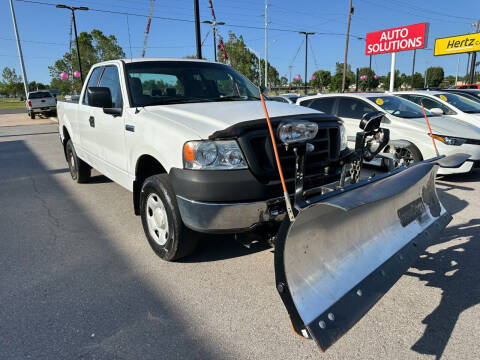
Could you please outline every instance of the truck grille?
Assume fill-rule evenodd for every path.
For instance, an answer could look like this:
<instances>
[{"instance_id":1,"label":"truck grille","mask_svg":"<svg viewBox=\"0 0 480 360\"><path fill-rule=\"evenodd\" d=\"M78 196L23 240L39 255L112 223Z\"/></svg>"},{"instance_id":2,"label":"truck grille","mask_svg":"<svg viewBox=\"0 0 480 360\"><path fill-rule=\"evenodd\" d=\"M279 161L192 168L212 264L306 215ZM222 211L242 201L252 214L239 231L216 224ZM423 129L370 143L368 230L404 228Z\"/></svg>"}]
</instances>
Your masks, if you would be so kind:
<instances>
[{"instance_id":1,"label":"truck grille","mask_svg":"<svg viewBox=\"0 0 480 360\"><path fill-rule=\"evenodd\" d=\"M257 129L245 133L239 137L239 141L248 163L253 174L260 179L265 181L278 180L278 174L270 137L267 129ZM315 146L313 152L307 154L305 176L306 180L310 177L316 176L324 174L324 169L334 161L339 159L340 147L339 126L336 121L330 121L328 122L318 122L319 129L316 137L308 142ZM293 179L295 172L295 157L291 145L287 151L284 145L277 139L277 147L284 175L286 179ZM276 126L274 125L275 134L276 132Z\"/></svg>"}]
</instances>

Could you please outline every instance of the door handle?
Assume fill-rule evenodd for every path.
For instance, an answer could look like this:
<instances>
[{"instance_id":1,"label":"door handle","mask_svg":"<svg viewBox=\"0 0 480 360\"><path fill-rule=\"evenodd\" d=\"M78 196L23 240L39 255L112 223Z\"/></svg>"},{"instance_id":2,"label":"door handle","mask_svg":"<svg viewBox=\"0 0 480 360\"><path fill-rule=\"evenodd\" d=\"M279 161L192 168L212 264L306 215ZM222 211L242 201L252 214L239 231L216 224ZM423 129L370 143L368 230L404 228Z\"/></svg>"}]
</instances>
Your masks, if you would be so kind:
<instances>
[{"instance_id":1,"label":"door handle","mask_svg":"<svg viewBox=\"0 0 480 360\"><path fill-rule=\"evenodd\" d=\"M125 130L127 131L134 132L135 130L135 129L134 125L130 125L128 124L126 125L125 126Z\"/></svg>"},{"instance_id":2,"label":"door handle","mask_svg":"<svg viewBox=\"0 0 480 360\"><path fill-rule=\"evenodd\" d=\"M91 127L95 127L95 118L92 116L90 116L89 121Z\"/></svg>"}]
</instances>

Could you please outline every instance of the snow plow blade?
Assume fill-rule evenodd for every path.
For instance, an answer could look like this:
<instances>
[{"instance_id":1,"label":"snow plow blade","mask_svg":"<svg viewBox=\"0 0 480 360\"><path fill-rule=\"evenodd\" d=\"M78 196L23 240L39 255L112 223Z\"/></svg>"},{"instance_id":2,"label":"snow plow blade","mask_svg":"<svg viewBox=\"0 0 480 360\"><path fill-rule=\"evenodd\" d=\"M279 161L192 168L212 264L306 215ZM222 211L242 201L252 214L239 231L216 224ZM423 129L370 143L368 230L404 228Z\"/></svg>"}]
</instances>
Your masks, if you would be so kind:
<instances>
[{"instance_id":1,"label":"snow plow blade","mask_svg":"<svg viewBox=\"0 0 480 360\"><path fill-rule=\"evenodd\" d=\"M275 250L275 264L276 286L289 314L294 331L304 336L313 338L322 350L327 349L365 315L394 284L431 242L446 226L452 219L438 199L435 187L435 178L439 163L427 161L327 193L306 199L297 209L295 220L291 221L286 217L278 233Z\"/></svg>"}]
</instances>

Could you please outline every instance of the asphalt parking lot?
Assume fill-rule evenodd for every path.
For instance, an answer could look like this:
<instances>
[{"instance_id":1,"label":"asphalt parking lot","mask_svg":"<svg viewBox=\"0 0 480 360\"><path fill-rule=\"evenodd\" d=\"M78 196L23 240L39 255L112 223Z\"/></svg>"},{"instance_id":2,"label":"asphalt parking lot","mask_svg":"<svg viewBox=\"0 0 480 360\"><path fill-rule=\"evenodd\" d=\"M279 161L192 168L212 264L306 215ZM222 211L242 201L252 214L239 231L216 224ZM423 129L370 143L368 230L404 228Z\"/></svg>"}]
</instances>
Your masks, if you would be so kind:
<instances>
[{"instance_id":1,"label":"asphalt parking lot","mask_svg":"<svg viewBox=\"0 0 480 360\"><path fill-rule=\"evenodd\" d=\"M480 203L480 170L467 175L437 179L439 195L454 219L445 232L372 310L348 333L323 355L312 341L301 340L291 332L288 317L274 286L273 250L260 244L248 250L227 236L206 237L196 254L179 263L163 263L153 253L144 237L139 218L133 215L130 193L96 172L89 184L78 185L71 180L54 125L0 127L0 344L0 359L308 359L480 359Z\"/></svg>"}]
</instances>

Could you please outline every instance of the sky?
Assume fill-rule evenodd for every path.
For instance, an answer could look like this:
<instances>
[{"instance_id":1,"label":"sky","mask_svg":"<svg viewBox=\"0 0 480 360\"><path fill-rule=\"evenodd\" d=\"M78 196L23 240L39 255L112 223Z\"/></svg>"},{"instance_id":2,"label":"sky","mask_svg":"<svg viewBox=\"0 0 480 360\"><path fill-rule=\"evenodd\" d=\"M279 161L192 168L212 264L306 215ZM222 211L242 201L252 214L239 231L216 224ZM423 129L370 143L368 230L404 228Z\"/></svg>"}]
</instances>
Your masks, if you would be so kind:
<instances>
[{"instance_id":1,"label":"sky","mask_svg":"<svg viewBox=\"0 0 480 360\"><path fill-rule=\"evenodd\" d=\"M108 35L115 35L127 56L140 57L144 40L147 17L138 15L148 15L151 0L33 0L29 2L14 0L14 4L25 62L28 81L50 83L49 67L68 50L70 21L70 11L36 3L40 2L54 4L59 2L71 6L86 6L92 9L128 13L133 15L107 13L96 11L77 11L76 15L78 32L99 29ZM446 75L456 75L457 63L460 58L460 77L466 74L467 54L433 57L434 38L470 33L475 29L470 25L480 18L480 0L387 0L353 0L354 13L352 17L348 61L352 68L369 66L369 57L365 55L365 40L357 38L365 37L368 32L422 22L430 22L428 48L417 51L415 71L422 72L429 66L443 66ZM300 73L303 79L305 52L304 36L297 31L309 31L318 33L309 37L308 62L309 74L318 69L335 71L335 62L343 62L347 24L348 0L269 0L268 11L268 61L277 68L281 76L290 77L290 65L292 77ZM155 0L154 16L186 20L180 21L154 18L151 25L146 57L180 57L196 54L193 15L193 0ZM219 29L221 36L228 37L228 31L243 36L247 46L264 57L264 0L213 0L217 20L227 23ZM0 70L6 66L15 68L20 73L20 66L9 4L8 0L1 0L0 5ZM409 75L412 70L413 51L397 52L396 69ZM390 54L373 56L372 68L378 75L386 75L390 70ZM202 23L203 57L213 59L213 41L210 30L210 25ZM212 20L207 0L199 0L201 20Z\"/></svg>"}]
</instances>

